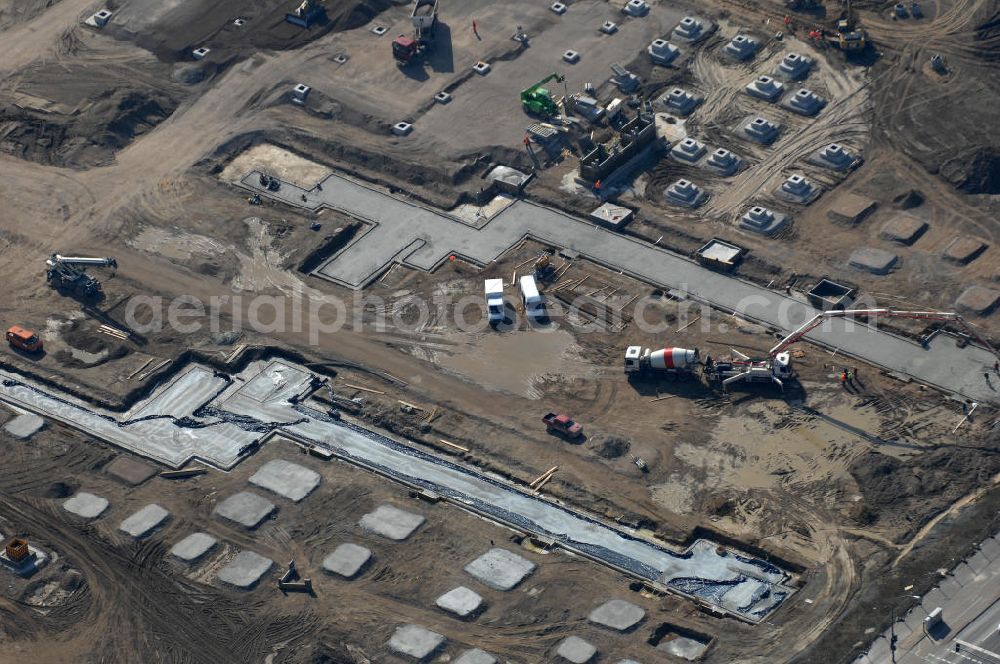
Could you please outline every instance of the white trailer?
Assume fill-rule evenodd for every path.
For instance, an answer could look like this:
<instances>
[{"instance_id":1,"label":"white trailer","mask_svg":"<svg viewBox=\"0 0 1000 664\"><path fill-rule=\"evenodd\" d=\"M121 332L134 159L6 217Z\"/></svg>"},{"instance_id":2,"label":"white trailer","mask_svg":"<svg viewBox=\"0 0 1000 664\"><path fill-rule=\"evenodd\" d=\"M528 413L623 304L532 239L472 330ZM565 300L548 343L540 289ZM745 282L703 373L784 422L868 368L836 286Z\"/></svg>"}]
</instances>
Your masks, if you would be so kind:
<instances>
[{"instance_id":1,"label":"white trailer","mask_svg":"<svg viewBox=\"0 0 1000 664\"><path fill-rule=\"evenodd\" d=\"M492 323L497 322L501 322L506 319L505 304L503 297L503 279L487 279L485 282L485 296L488 315L488 320Z\"/></svg>"},{"instance_id":2,"label":"white trailer","mask_svg":"<svg viewBox=\"0 0 1000 664\"><path fill-rule=\"evenodd\" d=\"M544 299L539 292L536 281L533 275L525 275L520 278L519 283L524 308L527 315L532 318L536 318L545 315Z\"/></svg>"}]
</instances>

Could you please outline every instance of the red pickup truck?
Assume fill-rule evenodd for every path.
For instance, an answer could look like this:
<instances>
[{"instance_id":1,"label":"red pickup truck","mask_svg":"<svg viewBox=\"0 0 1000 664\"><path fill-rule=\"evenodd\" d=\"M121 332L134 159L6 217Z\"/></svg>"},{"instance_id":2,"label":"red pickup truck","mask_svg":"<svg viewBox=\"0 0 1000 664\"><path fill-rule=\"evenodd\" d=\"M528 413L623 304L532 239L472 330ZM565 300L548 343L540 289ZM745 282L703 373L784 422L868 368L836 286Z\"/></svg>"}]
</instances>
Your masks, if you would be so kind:
<instances>
[{"instance_id":1,"label":"red pickup truck","mask_svg":"<svg viewBox=\"0 0 1000 664\"><path fill-rule=\"evenodd\" d=\"M556 433L561 434L570 439L577 439L583 436L583 427L565 414L558 414L551 412L544 415L542 419L550 433Z\"/></svg>"}]
</instances>

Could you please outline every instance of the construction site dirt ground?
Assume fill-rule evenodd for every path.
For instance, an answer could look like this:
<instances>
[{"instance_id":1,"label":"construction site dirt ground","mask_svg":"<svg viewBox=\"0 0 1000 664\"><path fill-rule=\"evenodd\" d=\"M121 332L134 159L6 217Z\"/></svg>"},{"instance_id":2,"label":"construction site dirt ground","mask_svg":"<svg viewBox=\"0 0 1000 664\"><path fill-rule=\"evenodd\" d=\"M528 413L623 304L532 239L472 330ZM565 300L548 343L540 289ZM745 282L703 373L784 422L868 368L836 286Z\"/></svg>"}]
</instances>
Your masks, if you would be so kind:
<instances>
[{"instance_id":1,"label":"construction site dirt ground","mask_svg":"<svg viewBox=\"0 0 1000 664\"><path fill-rule=\"evenodd\" d=\"M1000 143L995 132L997 9L979 0L926 1L922 21L893 21L885 3L853 3L876 49L866 67L798 40L803 28L772 40L786 10L779 2L654 3L647 18L624 18L614 3L580 1L559 18L542 3L441 2L441 48L423 68L398 68L389 54L392 36L409 31L406 3L327 1L325 22L304 31L281 20L290 2L109 2L115 16L103 31L81 25L99 6L80 0L0 2L0 255L8 267L0 319L37 329L46 341L44 357L4 352L3 363L107 404L121 404L156 382L167 362L195 353L221 360L241 344L279 347L326 366L334 393L358 404L344 415L432 452L525 485L555 465L545 495L678 546L705 532L795 566L800 590L761 625L711 616L681 597L652 595L621 574L559 551L540 553L513 540L515 533L448 505L415 501L406 488L354 466L310 457L289 442L271 441L232 472L126 485L105 470L123 452L54 423L25 442L0 433L0 533L23 535L55 559L34 577L21 581L0 568L0 661L345 662L398 661L386 645L399 624L421 624L449 638L440 662L474 645L510 662L551 661L561 639L575 634L596 645L604 661L679 661L648 642L663 623L712 639L703 662L848 662L882 626L881 597L923 590L998 523L996 412L984 404L959 428L964 405L860 365L858 385L844 388L838 375L853 362L804 343L794 348L799 384L783 395L766 388L721 393L696 380L627 380L621 369L625 345L697 347L704 354L763 354L776 342L770 330L663 295L650 286L577 259L562 274L580 284L564 293L594 306L544 328L484 329L482 307L445 305L422 314L418 303L480 298L485 277L511 282L545 246L525 242L485 268L455 261L430 274L394 267L363 292L346 291L298 270L355 221L330 210L312 214L268 202L252 208L233 181L262 164L279 177L310 187L329 172L345 172L404 196L447 209L470 204L491 165L534 166L521 141L531 118L518 107L518 91L554 71L566 73L570 93L592 81L602 102L619 94L606 79L616 61L640 76L642 95L653 99L679 83L708 97L684 126L693 136L747 156L753 164L733 180L696 175L714 193L706 210L683 213L663 205L662 187L695 171L663 157L624 182L616 199L638 210L627 232L687 255L715 236L749 249L739 276L799 293L823 276L857 287L866 301L883 306L949 310L968 285L996 288ZM771 151L733 136L737 121L763 108L740 89L792 47L820 60L807 84L831 99L830 114L802 120L777 110L790 129ZM736 231L735 218L801 165L803 155L836 139L862 153L859 169L821 180L827 191L810 207L791 207L792 230L772 239ZM356 324L313 343L308 329L226 333L258 294L376 301ZM227 298L220 329L148 332L138 343L103 334L102 321L123 321L135 297ZM463 622L433 606L439 594L473 581L461 568L493 543L528 557L539 569L511 593L473 588L488 600L484 613ZM581 152L613 132L583 124L554 159L541 162L526 196L583 215L597 206L595 192L571 182ZM54 252L115 256L118 272L91 271L104 282L105 300L88 309L46 286L44 259ZM668 69L650 67L644 46L693 10L719 24L719 32ZM270 459L286 459L321 473L320 488L297 504L248 485L249 476ZM212 516L215 503L243 489L262 494L279 507L274 517L250 532ZM359 518L386 503L428 518L408 541L394 542L360 530ZM274 560L271 572L249 592L223 587L213 575L239 549ZM648 614L636 631L620 635L587 623L588 612L614 597L640 605ZM322 559L345 540L371 548L375 561L355 581L342 581L322 572ZM170 510L170 521L146 540L134 542L115 529L124 518L150 502ZM196 530L220 539L217 548L189 571L171 559L170 546ZM864 245L899 253L901 267L881 278L849 267L848 255ZM721 64L719 49L742 28L766 41L764 53L749 65ZM836 223L826 214L848 192L876 201L875 211L854 227ZM81 523L60 506L78 490L105 497L111 507L94 522ZM904 212L929 224L910 247L882 239L882 226ZM546 433L540 417L553 409L584 423L586 438L577 444ZM278 592L274 583L290 558L314 582L315 596ZM986 249L963 266L940 256L957 236L980 240ZM969 317L984 334L998 336L998 314ZM305 107L290 102L290 87L302 81L314 89ZM950 73L938 75L927 63L934 52L944 55ZM411 136L395 137L388 128L402 119L415 124ZM527 49L509 39L517 25L531 36ZM643 334L633 318L640 315L663 331ZM607 18L621 22L619 35L597 32ZM434 105L433 94L446 89L455 96L450 105ZM568 47L582 52L577 66L559 60ZM493 64L487 77L471 73L478 59ZM204 45L213 52L196 62L189 49ZM640 314L630 303L653 295Z\"/></svg>"}]
</instances>

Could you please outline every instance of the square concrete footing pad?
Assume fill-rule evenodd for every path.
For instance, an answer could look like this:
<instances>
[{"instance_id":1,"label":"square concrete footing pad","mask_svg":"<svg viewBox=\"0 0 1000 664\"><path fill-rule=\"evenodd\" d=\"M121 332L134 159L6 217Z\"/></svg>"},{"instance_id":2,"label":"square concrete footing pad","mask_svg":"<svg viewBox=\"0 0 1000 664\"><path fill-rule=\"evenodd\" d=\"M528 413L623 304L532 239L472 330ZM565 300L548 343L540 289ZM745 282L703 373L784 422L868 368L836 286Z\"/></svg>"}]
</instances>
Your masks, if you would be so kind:
<instances>
[{"instance_id":1,"label":"square concrete footing pad","mask_svg":"<svg viewBox=\"0 0 1000 664\"><path fill-rule=\"evenodd\" d=\"M254 529L266 518L273 513L276 508L274 504L259 495L249 492L240 492L225 499L216 506L214 513L223 518L238 524L248 529Z\"/></svg>"},{"instance_id":2,"label":"square concrete footing pad","mask_svg":"<svg viewBox=\"0 0 1000 664\"><path fill-rule=\"evenodd\" d=\"M468 617L480 610L483 604L483 598L478 594L468 588L460 585L437 598L436 603L438 607L459 617L464 618Z\"/></svg>"},{"instance_id":3,"label":"square concrete footing pad","mask_svg":"<svg viewBox=\"0 0 1000 664\"><path fill-rule=\"evenodd\" d=\"M240 551L233 560L221 569L217 575L217 579L223 583L243 590L252 589L273 566L273 561L252 551Z\"/></svg>"},{"instance_id":4,"label":"square concrete footing pad","mask_svg":"<svg viewBox=\"0 0 1000 664\"><path fill-rule=\"evenodd\" d=\"M371 551L365 547L350 543L346 543L339 546L325 558L322 564L325 571L348 578L353 578L367 565L372 556Z\"/></svg>"},{"instance_id":5,"label":"square concrete footing pad","mask_svg":"<svg viewBox=\"0 0 1000 664\"><path fill-rule=\"evenodd\" d=\"M108 508L109 504L107 499L88 493L80 492L63 503L63 508L69 512L77 516L88 520L97 518Z\"/></svg>"},{"instance_id":6,"label":"square concrete footing pad","mask_svg":"<svg viewBox=\"0 0 1000 664\"><path fill-rule=\"evenodd\" d=\"M412 624L397 627L390 640L389 647L394 653L407 656L419 662L425 661L445 644L445 637L424 627Z\"/></svg>"},{"instance_id":7,"label":"square concrete footing pad","mask_svg":"<svg viewBox=\"0 0 1000 664\"><path fill-rule=\"evenodd\" d=\"M115 478L131 486L136 486L141 484L148 480L157 473L157 468L152 465L128 456L119 456L105 467L106 472Z\"/></svg>"},{"instance_id":8,"label":"square concrete footing pad","mask_svg":"<svg viewBox=\"0 0 1000 664\"><path fill-rule=\"evenodd\" d=\"M4 429L8 434L18 439L28 439L44 427L45 421L43 418L33 413L23 413L5 424Z\"/></svg>"},{"instance_id":9,"label":"square concrete footing pad","mask_svg":"<svg viewBox=\"0 0 1000 664\"><path fill-rule=\"evenodd\" d=\"M186 537L175 544L170 550L171 555L187 563L193 563L200 559L216 546L218 540L214 537L205 533L197 532Z\"/></svg>"},{"instance_id":10,"label":"square concrete footing pad","mask_svg":"<svg viewBox=\"0 0 1000 664\"><path fill-rule=\"evenodd\" d=\"M373 512L363 516L360 522L360 527L393 540L400 541L407 539L412 533L424 523L425 518L420 515L404 511L390 505L382 505Z\"/></svg>"},{"instance_id":11,"label":"square concrete footing pad","mask_svg":"<svg viewBox=\"0 0 1000 664\"><path fill-rule=\"evenodd\" d=\"M615 599L607 602L596 608L588 616L588 621L619 631L627 631L639 624L645 617L645 612L642 608L623 600Z\"/></svg>"},{"instance_id":12,"label":"square concrete footing pad","mask_svg":"<svg viewBox=\"0 0 1000 664\"><path fill-rule=\"evenodd\" d=\"M495 657L480 649L472 649L464 652L455 660L454 664L496 664L497 660Z\"/></svg>"},{"instance_id":13,"label":"square concrete footing pad","mask_svg":"<svg viewBox=\"0 0 1000 664\"><path fill-rule=\"evenodd\" d=\"M895 253L872 247L861 247L852 252L849 258L849 264L853 267L877 275L887 275L898 263L899 258Z\"/></svg>"},{"instance_id":14,"label":"square concrete footing pad","mask_svg":"<svg viewBox=\"0 0 1000 664\"><path fill-rule=\"evenodd\" d=\"M946 260L963 265L967 264L979 257L987 248L987 244L976 238L965 236L960 236L954 238L947 246L941 256Z\"/></svg>"},{"instance_id":15,"label":"square concrete footing pad","mask_svg":"<svg viewBox=\"0 0 1000 664\"><path fill-rule=\"evenodd\" d=\"M313 491L320 483L321 478L318 473L303 466L280 459L275 459L262 466L254 475L249 478L250 483L275 493L295 502L301 501Z\"/></svg>"},{"instance_id":16,"label":"square concrete footing pad","mask_svg":"<svg viewBox=\"0 0 1000 664\"><path fill-rule=\"evenodd\" d=\"M1000 290L988 288L983 286L973 285L964 290L956 301L955 305L957 309L965 313L971 313L979 315L988 315L994 311L1000 304Z\"/></svg>"},{"instance_id":17,"label":"square concrete footing pad","mask_svg":"<svg viewBox=\"0 0 1000 664\"><path fill-rule=\"evenodd\" d=\"M505 591L513 589L535 570L536 565L530 561L512 552L499 548L494 548L467 565L464 569L468 573L484 584L495 589Z\"/></svg>"},{"instance_id":18,"label":"square concrete footing pad","mask_svg":"<svg viewBox=\"0 0 1000 664\"><path fill-rule=\"evenodd\" d=\"M911 245L924 234L929 225L922 220L907 214L900 214L895 217L884 224L880 232L880 237L886 240L907 246Z\"/></svg>"},{"instance_id":19,"label":"square concrete footing pad","mask_svg":"<svg viewBox=\"0 0 1000 664\"><path fill-rule=\"evenodd\" d=\"M556 651L559 657L574 664L584 664L591 661L597 655L597 650L593 645L577 636L570 636L561 642Z\"/></svg>"},{"instance_id":20,"label":"square concrete footing pad","mask_svg":"<svg viewBox=\"0 0 1000 664\"><path fill-rule=\"evenodd\" d=\"M120 524L119 529L132 537L137 539L146 537L165 522L170 517L170 512L164 508L156 504L151 504L144 507L127 518Z\"/></svg>"}]
</instances>

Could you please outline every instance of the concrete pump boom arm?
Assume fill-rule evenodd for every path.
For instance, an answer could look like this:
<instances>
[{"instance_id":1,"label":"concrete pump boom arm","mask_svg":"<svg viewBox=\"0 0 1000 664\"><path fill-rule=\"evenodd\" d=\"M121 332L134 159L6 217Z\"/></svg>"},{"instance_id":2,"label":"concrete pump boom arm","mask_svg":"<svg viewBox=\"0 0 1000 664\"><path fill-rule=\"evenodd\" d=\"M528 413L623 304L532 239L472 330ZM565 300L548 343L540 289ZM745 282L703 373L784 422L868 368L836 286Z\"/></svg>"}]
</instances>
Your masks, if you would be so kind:
<instances>
[{"instance_id":1,"label":"concrete pump boom arm","mask_svg":"<svg viewBox=\"0 0 1000 664\"><path fill-rule=\"evenodd\" d=\"M51 265L61 264L66 265L88 265L106 267L117 267L117 263L115 259L111 257L92 257L70 256L66 256L54 254L46 261Z\"/></svg>"},{"instance_id":2,"label":"concrete pump boom arm","mask_svg":"<svg viewBox=\"0 0 1000 664\"><path fill-rule=\"evenodd\" d=\"M885 308L872 308L874 309L842 310L821 312L807 321L784 338L769 351L769 358L775 356L789 346L798 341L826 320L833 318L844 318L857 315L881 316L922 320L934 320L958 322L982 345L996 356L1000 358L1000 353L961 316L953 312L917 311L902 311Z\"/></svg>"}]
</instances>

